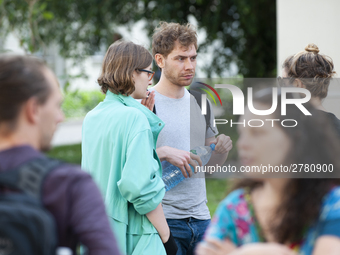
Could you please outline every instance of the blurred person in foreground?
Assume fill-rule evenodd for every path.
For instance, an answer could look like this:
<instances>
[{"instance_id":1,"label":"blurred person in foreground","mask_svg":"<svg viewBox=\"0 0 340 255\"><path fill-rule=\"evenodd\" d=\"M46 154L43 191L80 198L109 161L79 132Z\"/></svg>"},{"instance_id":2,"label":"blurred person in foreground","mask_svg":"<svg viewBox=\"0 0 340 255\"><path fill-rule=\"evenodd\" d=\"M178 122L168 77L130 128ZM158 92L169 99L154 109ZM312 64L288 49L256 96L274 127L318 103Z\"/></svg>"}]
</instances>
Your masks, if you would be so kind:
<instances>
[{"instance_id":1,"label":"blurred person in foreground","mask_svg":"<svg viewBox=\"0 0 340 255\"><path fill-rule=\"evenodd\" d=\"M304 88L310 91L311 95L311 103L328 118L329 118L340 138L340 120L332 113L327 111L322 104L323 101L327 96L330 83L335 74L333 60L328 56L319 54L319 49L316 44L311 43L306 46L304 51L300 51L294 55L288 57L284 62L282 66L282 83L292 84L292 85L300 88Z\"/></svg>"},{"instance_id":2,"label":"blurred person in foreground","mask_svg":"<svg viewBox=\"0 0 340 255\"><path fill-rule=\"evenodd\" d=\"M340 150L339 145L333 138L335 132L327 117L308 103L303 105L313 116L306 116L294 105L287 105L287 115L281 116L280 98L278 106L274 113L268 116L261 116L255 115L248 110L240 120L258 119L264 122L263 127L238 126L239 138L237 144L238 154L242 165L250 167L263 165L280 166L291 166L291 164L301 164L309 169L307 173L297 168L297 173L248 173L248 177L237 181L231 193L221 202L205 235L204 240L197 248L196 254L201 255L225 254L232 255L273 255L291 255L295 254L312 255L326 255L339 254L340 246L340 183L339 174L340 164L339 160ZM262 110L270 108L272 95L267 93L254 97L254 108ZM283 119L295 119L298 124L294 127L285 127L280 124ZM320 171L320 165L329 167L329 171ZM278 119L272 122L265 119Z\"/></svg>"},{"instance_id":3,"label":"blurred person in foreground","mask_svg":"<svg viewBox=\"0 0 340 255\"><path fill-rule=\"evenodd\" d=\"M161 203L165 193L164 184L161 178L162 173L161 164L156 152L157 137L164 126L163 122L151 111L135 99L144 99L148 96L147 88L151 83L153 72L151 71L152 55L143 47L130 42L118 41L110 46L104 58L102 69L98 82L102 90L106 95L105 99L86 115L83 125L82 138L82 167L88 170L97 182L103 194L111 224L117 236L121 250L125 254L155 254L159 255L166 254L176 254L177 248L170 231L164 215Z\"/></svg>"},{"instance_id":4,"label":"blurred person in foreground","mask_svg":"<svg viewBox=\"0 0 340 255\"><path fill-rule=\"evenodd\" d=\"M61 109L62 97L57 79L51 70L44 65L41 61L33 57L17 56L0 56L0 172L9 171L36 159L47 158L40 152L50 150L50 143L58 123L62 121L64 117ZM42 204L52 215L55 220L57 230L58 246L69 247L75 255L77 245L80 242L88 248L89 254L101 255L114 254L120 254L105 211L105 207L99 190L90 175L81 170L79 166L67 164L61 164L49 173L43 183L42 192Z\"/></svg>"}]
</instances>

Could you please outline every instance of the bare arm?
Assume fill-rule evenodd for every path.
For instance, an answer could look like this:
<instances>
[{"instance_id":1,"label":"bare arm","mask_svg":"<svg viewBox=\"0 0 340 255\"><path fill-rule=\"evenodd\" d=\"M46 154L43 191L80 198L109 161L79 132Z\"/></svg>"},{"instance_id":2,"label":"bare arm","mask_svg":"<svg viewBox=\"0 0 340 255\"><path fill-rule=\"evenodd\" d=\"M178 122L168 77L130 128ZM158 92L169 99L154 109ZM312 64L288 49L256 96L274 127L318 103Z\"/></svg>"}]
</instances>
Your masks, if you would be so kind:
<instances>
[{"instance_id":1,"label":"bare arm","mask_svg":"<svg viewBox=\"0 0 340 255\"><path fill-rule=\"evenodd\" d=\"M154 210L146 214L146 215L150 222L151 222L158 232L161 238L163 243L165 243L168 241L170 234L170 230L166 221L162 207L162 206L160 203Z\"/></svg>"},{"instance_id":2,"label":"bare arm","mask_svg":"<svg viewBox=\"0 0 340 255\"><path fill-rule=\"evenodd\" d=\"M325 235L320 237L316 240L315 246L312 254L315 255L323 255L325 254L330 255L334 255L339 254L340 248L340 238L339 238L335 236L329 236Z\"/></svg>"},{"instance_id":3,"label":"bare arm","mask_svg":"<svg viewBox=\"0 0 340 255\"><path fill-rule=\"evenodd\" d=\"M192 154L192 153L167 146L163 146L156 149L156 152L161 161L165 160L181 169L181 171L185 178L187 178L188 176L187 172L189 173L189 177L191 177L192 176L192 172L191 168L189 164L193 166L195 170L197 165L194 161L195 160L201 165L202 163L199 157L199 156Z\"/></svg>"}]
</instances>

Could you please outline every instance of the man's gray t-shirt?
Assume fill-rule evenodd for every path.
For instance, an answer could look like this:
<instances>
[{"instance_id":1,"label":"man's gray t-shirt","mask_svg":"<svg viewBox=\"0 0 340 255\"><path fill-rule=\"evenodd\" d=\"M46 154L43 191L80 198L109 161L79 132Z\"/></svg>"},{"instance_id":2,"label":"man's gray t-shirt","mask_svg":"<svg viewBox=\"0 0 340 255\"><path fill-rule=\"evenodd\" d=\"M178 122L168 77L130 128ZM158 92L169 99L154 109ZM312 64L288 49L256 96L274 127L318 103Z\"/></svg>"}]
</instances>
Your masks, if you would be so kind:
<instances>
[{"instance_id":1,"label":"man's gray t-shirt","mask_svg":"<svg viewBox=\"0 0 340 255\"><path fill-rule=\"evenodd\" d=\"M178 99L170 98L158 93L153 87L149 91L155 91L155 99L156 113L165 124L165 126L159 135L157 143L157 148L163 146L168 146L182 150L189 151L197 146L205 145L205 138L214 137L217 133L217 129L213 127L215 134L210 128L206 130L205 117L201 114L201 110L195 99L186 89L183 97ZM179 219L191 217L203 220L210 219L210 214L207 205L206 189L204 173L196 173L191 178L187 178L165 194L162 203L165 216L168 219ZM168 166L168 162L162 161L163 170ZM213 113L211 113L211 124L214 118Z\"/></svg>"}]
</instances>

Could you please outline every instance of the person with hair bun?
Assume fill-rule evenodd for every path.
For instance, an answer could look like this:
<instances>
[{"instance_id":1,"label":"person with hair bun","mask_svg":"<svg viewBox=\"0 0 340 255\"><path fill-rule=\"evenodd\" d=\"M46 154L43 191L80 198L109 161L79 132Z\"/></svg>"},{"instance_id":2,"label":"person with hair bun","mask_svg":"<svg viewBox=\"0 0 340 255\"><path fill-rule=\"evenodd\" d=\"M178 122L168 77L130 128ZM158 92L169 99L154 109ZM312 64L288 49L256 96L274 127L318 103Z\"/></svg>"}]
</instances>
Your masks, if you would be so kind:
<instances>
[{"instance_id":1,"label":"person with hair bun","mask_svg":"<svg viewBox=\"0 0 340 255\"><path fill-rule=\"evenodd\" d=\"M304 88L311 92L311 102L319 110L323 111L330 120L337 132L340 138L340 121L334 114L327 111L322 104L323 99L327 97L328 89L331 79L336 73L334 70L334 65L332 59L328 56L319 54L319 48L315 44L311 43L306 46L304 51L301 51L294 55L288 57L284 62L282 66L282 78L289 78L289 83L297 87Z\"/></svg>"},{"instance_id":2,"label":"person with hair bun","mask_svg":"<svg viewBox=\"0 0 340 255\"><path fill-rule=\"evenodd\" d=\"M170 231L164 215L161 203L165 193L164 183L161 178L162 174L161 163L156 153L156 147L157 137L165 124L147 108L134 99L147 99L147 85L151 85L154 72L151 71L152 63L152 57L148 50L131 42L118 41L110 46L104 58L102 69L98 82L102 90L106 95L105 99L86 115L83 123L82 138L82 166L89 171L97 182L102 192L110 221L113 228L116 233L122 253L130 255L149 254L176 254L177 247Z\"/></svg>"}]
</instances>

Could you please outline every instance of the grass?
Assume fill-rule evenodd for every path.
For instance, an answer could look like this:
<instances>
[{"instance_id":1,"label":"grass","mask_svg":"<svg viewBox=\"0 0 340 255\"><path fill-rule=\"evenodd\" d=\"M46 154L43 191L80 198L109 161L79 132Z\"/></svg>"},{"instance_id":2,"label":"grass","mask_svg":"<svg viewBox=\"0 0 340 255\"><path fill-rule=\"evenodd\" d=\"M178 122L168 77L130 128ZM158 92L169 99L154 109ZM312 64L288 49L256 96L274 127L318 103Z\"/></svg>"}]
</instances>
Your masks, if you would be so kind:
<instances>
[{"instance_id":1,"label":"grass","mask_svg":"<svg viewBox=\"0 0 340 255\"><path fill-rule=\"evenodd\" d=\"M211 214L212 216L216 210L218 205L227 195L228 181L227 179L219 179L207 178L206 181L207 196L208 202L207 204ZM75 145L61 146L53 148L52 150L47 153L48 156L62 160L68 162L68 163L79 164L81 163L81 144L77 144Z\"/></svg>"},{"instance_id":2,"label":"grass","mask_svg":"<svg viewBox=\"0 0 340 255\"><path fill-rule=\"evenodd\" d=\"M229 183L227 179L215 179L210 178L206 179L206 186L208 203L207 204L210 211L211 217L214 214L217 208L219 203L226 197L227 193L228 185Z\"/></svg>"},{"instance_id":3,"label":"grass","mask_svg":"<svg viewBox=\"0 0 340 255\"><path fill-rule=\"evenodd\" d=\"M62 160L69 163L77 164L81 164L81 144L77 144L75 145L59 146L54 148L47 153L48 156L54 158Z\"/></svg>"}]
</instances>

